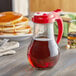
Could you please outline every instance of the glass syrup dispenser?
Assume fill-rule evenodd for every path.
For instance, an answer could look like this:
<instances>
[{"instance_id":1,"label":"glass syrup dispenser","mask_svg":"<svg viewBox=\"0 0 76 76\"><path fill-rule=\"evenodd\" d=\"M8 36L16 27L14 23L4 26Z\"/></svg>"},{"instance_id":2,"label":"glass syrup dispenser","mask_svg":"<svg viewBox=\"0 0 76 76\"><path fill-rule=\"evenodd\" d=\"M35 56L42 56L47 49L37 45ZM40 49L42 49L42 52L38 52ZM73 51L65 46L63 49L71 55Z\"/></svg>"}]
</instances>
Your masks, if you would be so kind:
<instances>
[{"instance_id":1,"label":"glass syrup dispenser","mask_svg":"<svg viewBox=\"0 0 76 76\"><path fill-rule=\"evenodd\" d=\"M57 11L53 11L51 12L39 12L35 13L32 19L33 23L34 23L34 27L33 38L30 45L28 49L28 58L29 62L33 67L38 68L47 68L51 67L50 68L54 66L57 62L59 58L59 54L60 54L58 50L58 46L57 45L60 41L62 37L63 29L63 24L62 20L58 14L57 15ZM58 33L58 37L56 42L55 40L54 35L54 29L53 31L54 27L54 22L57 21L58 25L58 31L59 29Z\"/></svg>"}]
</instances>

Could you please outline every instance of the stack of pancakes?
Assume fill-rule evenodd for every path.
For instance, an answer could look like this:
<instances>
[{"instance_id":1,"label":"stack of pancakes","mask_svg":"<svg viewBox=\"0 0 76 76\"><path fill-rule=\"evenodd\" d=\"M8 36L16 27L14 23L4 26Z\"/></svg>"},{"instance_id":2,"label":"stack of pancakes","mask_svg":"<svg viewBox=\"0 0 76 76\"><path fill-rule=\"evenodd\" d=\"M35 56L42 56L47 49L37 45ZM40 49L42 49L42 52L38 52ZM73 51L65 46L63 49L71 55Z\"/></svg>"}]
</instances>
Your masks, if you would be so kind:
<instances>
[{"instance_id":1,"label":"stack of pancakes","mask_svg":"<svg viewBox=\"0 0 76 76\"><path fill-rule=\"evenodd\" d=\"M31 28L28 24L28 20L29 22L28 18L23 16L22 14L14 12L3 12L1 13L0 14L0 35L20 35L31 34L32 33L32 29Z\"/></svg>"}]
</instances>

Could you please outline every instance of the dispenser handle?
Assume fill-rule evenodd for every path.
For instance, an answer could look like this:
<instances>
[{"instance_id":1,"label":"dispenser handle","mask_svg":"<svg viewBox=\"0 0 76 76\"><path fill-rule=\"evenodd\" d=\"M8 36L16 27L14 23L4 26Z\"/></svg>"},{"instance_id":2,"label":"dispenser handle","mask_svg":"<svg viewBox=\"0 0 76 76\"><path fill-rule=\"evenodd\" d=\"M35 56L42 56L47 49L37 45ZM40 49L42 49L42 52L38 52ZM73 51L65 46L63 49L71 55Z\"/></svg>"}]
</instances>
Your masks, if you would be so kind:
<instances>
[{"instance_id":1,"label":"dispenser handle","mask_svg":"<svg viewBox=\"0 0 76 76\"><path fill-rule=\"evenodd\" d=\"M55 19L56 22L57 20L58 28L58 35L56 43L57 42L58 45L62 37L63 31L63 22L61 18L61 17L57 14L61 11L58 9L53 12Z\"/></svg>"},{"instance_id":2,"label":"dispenser handle","mask_svg":"<svg viewBox=\"0 0 76 76\"><path fill-rule=\"evenodd\" d=\"M63 31L63 23L61 18L58 19L56 19L58 26L58 35L56 43L57 42L58 45L62 37Z\"/></svg>"}]
</instances>

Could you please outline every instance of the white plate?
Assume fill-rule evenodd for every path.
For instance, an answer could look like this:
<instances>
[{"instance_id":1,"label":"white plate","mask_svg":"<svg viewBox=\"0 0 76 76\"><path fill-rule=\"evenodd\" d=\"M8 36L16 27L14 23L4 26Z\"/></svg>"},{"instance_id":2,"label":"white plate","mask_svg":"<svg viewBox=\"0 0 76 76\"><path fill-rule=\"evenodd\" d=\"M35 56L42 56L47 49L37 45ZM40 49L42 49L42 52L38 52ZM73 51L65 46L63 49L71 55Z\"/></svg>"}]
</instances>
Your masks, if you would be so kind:
<instances>
[{"instance_id":1,"label":"white plate","mask_svg":"<svg viewBox=\"0 0 76 76\"><path fill-rule=\"evenodd\" d=\"M8 35L9 36L5 35L0 35L0 38L4 39L2 38L13 40L19 41L28 39L28 38L32 37L32 34L26 34L24 35L15 35L17 36L10 35L12 36Z\"/></svg>"}]
</instances>

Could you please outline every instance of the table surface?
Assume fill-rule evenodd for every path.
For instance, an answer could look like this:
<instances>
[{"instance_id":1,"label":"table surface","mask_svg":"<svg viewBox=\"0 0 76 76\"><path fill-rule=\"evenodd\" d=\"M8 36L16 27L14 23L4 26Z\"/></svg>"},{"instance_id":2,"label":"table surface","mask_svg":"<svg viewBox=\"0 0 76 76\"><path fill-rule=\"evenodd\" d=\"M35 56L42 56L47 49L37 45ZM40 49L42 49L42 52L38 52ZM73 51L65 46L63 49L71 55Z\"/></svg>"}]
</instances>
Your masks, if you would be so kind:
<instances>
[{"instance_id":1,"label":"table surface","mask_svg":"<svg viewBox=\"0 0 76 76\"><path fill-rule=\"evenodd\" d=\"M17 53L13 55L5 56L0 57L0 76L76 76L76 49L73 49L69 50L68 48L68 51L65 47L67 43L67 39L65 38L63 38L60 43L59 45L60 49L61 52L59 61L58 62L55 67L51 68L53 69L42 70L38 70L34 68L31 66L30 65L28 62L27 57L27 48L31 40L32 39L28 39L24 41L20 41L20 47L16 49Z\"/></svg>"}]
</instances>

